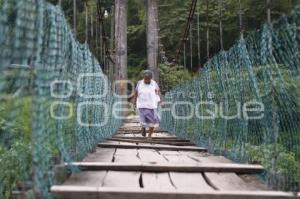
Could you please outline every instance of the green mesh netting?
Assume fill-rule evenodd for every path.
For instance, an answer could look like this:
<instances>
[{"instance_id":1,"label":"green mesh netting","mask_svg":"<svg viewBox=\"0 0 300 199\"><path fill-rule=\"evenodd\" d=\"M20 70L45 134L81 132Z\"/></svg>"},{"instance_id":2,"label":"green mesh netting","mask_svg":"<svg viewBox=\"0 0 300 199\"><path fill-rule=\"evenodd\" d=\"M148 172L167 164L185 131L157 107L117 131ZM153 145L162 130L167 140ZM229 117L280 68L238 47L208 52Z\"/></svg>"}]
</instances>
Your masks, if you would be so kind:
<instances>
[{"instance_id":1,"label":"green mesh netting","mask_svg":"<svg viewBox=\"0 0 300 199\"><path fill-rule=\"evenodd\" d=\"M300 184L300 51L300 10L298 6L289 17L283 17L271 25L265 24L261 30L253 33L244 39L240 39L232 48L225 52L221 52L208 61L197 78L176 87L165 95L166 106L163 112L162 121L163 128L175 133L181 137L191 139L199 145L208 147L209 151L218 154L223 154L232 159L240 162L261 163L268 171L262 176L274 189L289 190L299 190Z\"/></svg>"},{"instance_id":2,"label":"green mesh netting","mask_svg":"<svg viewBox=\"0 0 300 199\"><path fill-rule=\"evenodd\" d=\"M8 198L12 190L27 183L32 184L31 180L33 177L35 191L41 194L41 198L49 198L49 186L55 183L54 172L54 165L78 160L84 157L87 153L92 151L99 141L111 136L121 124L121 121L112 116L113 104L120 100L113 95L109 82L103 74L100 66L86 45L82 45L76 41L68 25L61 9L41 0L6 0L1 2L0 25L0 160L0 198ZM76 172L76 167L71 169Z\"/></svg>"}]
</instances>

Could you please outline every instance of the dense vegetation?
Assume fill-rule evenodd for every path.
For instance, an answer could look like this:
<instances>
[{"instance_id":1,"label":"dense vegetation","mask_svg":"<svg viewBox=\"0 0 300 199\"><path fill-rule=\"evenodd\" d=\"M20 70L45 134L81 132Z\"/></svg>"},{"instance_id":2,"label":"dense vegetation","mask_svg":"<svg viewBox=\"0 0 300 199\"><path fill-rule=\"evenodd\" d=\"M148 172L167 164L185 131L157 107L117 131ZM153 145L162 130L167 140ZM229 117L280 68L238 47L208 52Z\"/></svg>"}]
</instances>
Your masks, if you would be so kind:
<instances>
[{"instance_id":1,"label":"dense vegetation","mask_svg":"<svg viewBox=\"0 0 300 199\"><path fill-rule=\"evenodd\" d=\"M140 0L130 0L128 4L128 75L131 80L136 81L141 70L145 69L147 65L146 54L146 13L145 2ZM176 51L178 49L187 19L191 1L173 0L158 0L159 20L161 43L170 63L175 57ZM223 41L225 50L230 48L239 37L240 32L239 19L239 5L237 0L223 0L222 12L223 30ZM267 21L266 6L266 2L259 0L243 0L241 6L243 15L243 27L246 35L252 31L260 28L263 23ZM198 67L197 46L197 26L196 13L193 23L193 68L188 67L190 71L198 71L200 67L207 61L206 52L206 6L205 1L199 1L198 8L200 15L200 26L201 66ZM219 6L218 1L209 1L208 24L210 32L210 57L220 51L219 32ZM273 21L283 14L288 14L296 5L300 4L300 0L277 0L271 2L271 16ZM78 1L78 14L77 36L80 41L84 42L85 38L85 16L84 1ZM71 25L73 17L73 4L71 0L63 0L63 8ZM98 55L100 61L103 58L96 49L96 40L95 35L88 40L94 54ZM101 0L101 5L111 13L112 13L111 7L115 1L112 0ZM88 5L89 13L93 13L96 19L96 1L88 0ZM105 27L107 35L110 36L111 24L111 14L105 21ZM190 53L187 49L187 66L190 66ZM180 64L183 64L183 57L181 56ZM50 0L55 4L58 0ZM164 78L164 82L169 80Z\"/></svg>"}]
</instances>

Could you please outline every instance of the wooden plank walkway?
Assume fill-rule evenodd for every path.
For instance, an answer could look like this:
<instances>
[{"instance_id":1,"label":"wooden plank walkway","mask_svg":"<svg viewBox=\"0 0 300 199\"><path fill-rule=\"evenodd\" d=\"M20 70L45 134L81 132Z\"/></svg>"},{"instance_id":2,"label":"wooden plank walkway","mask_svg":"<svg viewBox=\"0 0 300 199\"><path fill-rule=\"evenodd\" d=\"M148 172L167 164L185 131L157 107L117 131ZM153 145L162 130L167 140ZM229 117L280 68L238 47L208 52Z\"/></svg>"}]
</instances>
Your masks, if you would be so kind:
<instances>
[{"instance_id":1,"label":"wooden plank walkway","mask_svg":"<svg viewBox=\"0 0 300 199\"><path fill-rule=\"evenodd\" d=\"M262 172L263 168L259 165L236 164L222 156L214 156L208 153L206 149L202 147L196 147L188 140L180 139L173 135L160 129L151 140L142 137L138 132L139 126L137 118L126 119L124 125L114 137L100 144L94 153L90 154L81 162L77 162L71 163L80 167L82 172L73 174L61 185L56 185L51 187L52 193L59 199L139 199L152 199L160 197L167 199L246 199L300 198L293 193L271 191L252 174L257 174Z\"/></svg>"}]
</instances>

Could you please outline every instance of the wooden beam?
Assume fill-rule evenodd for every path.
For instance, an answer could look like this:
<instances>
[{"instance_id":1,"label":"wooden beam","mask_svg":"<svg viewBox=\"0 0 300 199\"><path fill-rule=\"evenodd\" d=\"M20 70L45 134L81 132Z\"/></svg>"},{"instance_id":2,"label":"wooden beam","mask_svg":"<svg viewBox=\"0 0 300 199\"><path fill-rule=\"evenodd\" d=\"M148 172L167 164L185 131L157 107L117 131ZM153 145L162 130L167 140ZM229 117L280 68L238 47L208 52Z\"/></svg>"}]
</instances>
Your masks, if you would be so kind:
<instances>
[{"instance_id":1,"label":"wooden beam","mask_svg":"<svg viewBox=\"0 0 300 199\"><path fill-rule=\"evenodd\" d=\"M165 150L169 150L186 151L194 151L203 152L207 152L207 148L188 146L187 147L181 146L165 146L147 145L134 145L118 144L104 143L100 143L99 142L98 147L105 148L115 148L132 149L148 149Z\"/></svg>"},{"instance_id":2,"label":"wooden beam","mask_svg":"<svg viewBox=\"0 0 300 199\"><path fill-rule=\"evenodd\" d=\"M127 123L138 123L139 124L140 123L139 119L124 119L124 121L122 122Z\"/></svg>"},{"instance_id":3,"label":"wooden beam","mask_svg":"<svg viewBox=\"0 0 300 199\"><path fill-rule=\"evenodd\" d=\"M141 129L124 129L120 128L118 131L118 134L141 134ZM168 133L167 131L161 130L157 130L159 131L155 131L154 134L159 133Z\"/></svg>"},{"instance_id":4,"label":"wooden beam","mask_svg":"<svg viewBox=\"0 0 300 199\"><path fill-rule=\"evenodd\" d=\"M70 164L67 163L66 165L79 166L82 170L95 171L101 170L124 171L131 171L154 172L211 172L232 172L240 174L255 174L263 172L264 168L260 165L237 164L233 163L215 163L183 164L176 164L176 165L168 163L150 164L152 163L139 163L141 164L133 163L114 163L92 162L75 162Z\"/></svg>"},{"instance_id":5,"label":"wooden beam","mask_svg":"<svg viewBox=\"0 0 300 199\"><path fill-rule=\"evenodd\" d=\"M126 142L131 143L142 143L159 144L169 145L180 146L196 146L190 142L178 142L177 140L177 142L170 140L172 141L156 140L152 140L144 138L143 140L141 139L135 139L134 137L131 139L114 138L109 139L107 140L112 141Z\"/></svg>"},{"instance_id":6,"label":"wooden beam","mask_svg":"<svg viewBox=\"0 0 300 199\"><path fill-rule=\"evenodd\" d=\"M102 187L97 188L91 187L69 186L51 186L51 192L59 199L80 199L84 198L95 199L123 199L127 198L134 199L151 199L155 198L174 199L239 199L299 199L299 193L295 193L275 191L187 191L183 190L179 192L178 190L151 190L126 188L118 188L118 189Z\"/></svg>"}]
</instances>

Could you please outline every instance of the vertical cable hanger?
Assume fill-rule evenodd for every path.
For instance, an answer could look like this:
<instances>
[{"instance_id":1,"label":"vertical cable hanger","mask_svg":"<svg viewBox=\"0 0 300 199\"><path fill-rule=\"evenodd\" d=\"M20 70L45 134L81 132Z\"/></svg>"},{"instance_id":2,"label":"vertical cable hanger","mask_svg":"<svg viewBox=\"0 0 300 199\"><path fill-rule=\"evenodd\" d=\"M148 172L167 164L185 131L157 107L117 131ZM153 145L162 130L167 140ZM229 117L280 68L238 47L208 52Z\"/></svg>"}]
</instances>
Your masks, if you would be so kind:
<instances>
[{"instance_id":1,"label":"vertical cable hanger","mask_svg":"<svg viewBox=\"0 0 300 199\"><path fill-rule=\"evenodd\" d=\"M242 9L243 9L242 5L241 0L239 0L239 19L240 33L241 38L244 38L244 34L243 19L243 13Z\"/></svg>"},{"instance_id":2,"label":"vertical cable hanger","mask_svg":"<svg viewBox=\"0 0 300 199\"><path fill-rule=\"evenodd\" d=\"M271 22L271 0L266 0L267 2L266 1L267 5L267 21L270 26Z\"/></svg>"},{"instance_id":3,"label":"vertical cable hanger","mask_svg":"<svg viewBox=\"0 0 300 199\"><path fill-rule=\"evenodd\" d=\"M209 10L208 11L209 7L209 3L208 0L206 0L206 32L207 46L206 45L207 49L207 60L209 60L210 56L210 45L209 30L209 14L208 16Z\"/></svg>"},{"instance_id":4,"label":"vertical cable hanger","mask_svg":"<svg viewBox=\"0 0 300 199\"><path fill-rule=\"evenodd\" d=\"M197 0L193 0L191 5L190 8L189 14L186 24L181 41L177 50L176 51L175 62L179 60L180 55L182 51L182 48L186 42L189 35L190 21L192 20L195 13L196 8Z\"/></svg>"},{"instance_id":5,"label":"vertical cable hanger","mask_svg":"<svg viewBox=\"0 0 300 199\"><path fill-rule=\"evenodd\" d=\"M77 27L76 28L77 25L77 20L76 22L77 18L77 15L76 17L77 13L77 4L76 0L73 0L73 32L76 38L76 34L77 30L76 31Z\"/></svg>"},{"instance_id":6,"label":"vertical cable hanger","mask_svg":"<svg viewBox=\"0 0 300 199\"><path fill-rule=\"evenodd\" d=\"M93 19L93 14L91 9L90 18L90 28L91 34L90 32L91 40L94 36L94 32Z\"/></svg>"},{"instance_id":7,"label":"vertical cable hanger","mask_svg":"<svg viewBox=\"0 0 300 199\"><path fill-rule=\"evenodd\" d=\"M220 34L219 32L220 36L219 34L220 38L220 48L222 52L224 50L223 37L223 19L222 21L223 15L223 0L220 0L218 1L219 5L219 28Z\"/></svg>"},{"instance_id":8,"label":"vertical cable hanger","mask_svg":"<svg viewBox=\"0 0 300 199\"><path fill-rule=\"evenodd\" d=\"M98 41L98 37L99 33L98 35L99 27L98 28L99 24L98 26L98 20L95 20L95 29L96 29L95 33L96 41L95 40L96 44L96 54L98 58L99 56L99 47L98 44L99 46Z\"/></svg>"},{"instance_id":9,"label":"vertical cable hanger","mask_svg":"<svg viewBox=\"0 0 300 199\"><path fill-rule=\"evenodd\" d=\"M88 44L88 0L85 0L85 43Z\"/></svg>"},{"instance_id":10,"label":"vertical cable hanger","mask_svg":"<svg viewBox=\"0 0 300 199\"><path fill-rule=\"evenodd\" d=\"M198 66L200 69L201 65L201 50L200 35L200 1L198 1L197 4L197 9L198 7L197 12L197 39L198 55Z\"/></svg>"},{"instance_id":11,"label":"vertical cable hanger","mask_svg":"<svg viewBox=\"0 0 300 199\"><path fill-rule=\"evenodd\" d=\"M191 19L190 24L190 67L192 70L193 66L193 19Z\"/></svg>"},{"instance_id":12,"label":"vertical cable hanger","mask_svg":"<svg viewBox=\"0 0 300 199\"><path fill-rule=\"evenodd\" d=\"M186 43L182 44L184 45L183 48L183 65L185 69L186 67Z\"/></svg>"}]
</instances>

